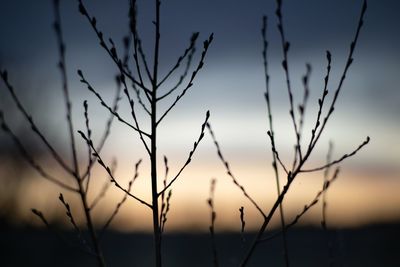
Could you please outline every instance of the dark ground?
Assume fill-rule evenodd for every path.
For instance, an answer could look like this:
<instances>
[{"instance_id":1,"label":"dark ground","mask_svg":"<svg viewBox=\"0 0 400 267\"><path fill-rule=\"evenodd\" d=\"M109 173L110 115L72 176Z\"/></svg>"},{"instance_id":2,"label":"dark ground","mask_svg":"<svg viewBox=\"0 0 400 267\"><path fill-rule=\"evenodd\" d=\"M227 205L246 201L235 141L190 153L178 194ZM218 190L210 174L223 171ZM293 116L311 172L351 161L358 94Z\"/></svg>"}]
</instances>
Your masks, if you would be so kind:
<instances>
[{"instance_id":1,"label":"dark ground","mask_svg":"<svg viewBox=\"0 0 400 267\"><path fill-rule=\"evenodd\" d=\"M330 266L330 261L333 261L333 266L400 266L400 224L386 224L354 229L330 230L326 232L320 229L303 227L291 229L288 234L289 249L291 266ZM54 233L46 229L22 228L11 227L2 223L0 231L0 266L8 267L15 266L50 266L54 267L73 266L96 266L96 263L92 257L66 244ZM104 236L102 242L108 266L153 266L152 255L152 239L150 235L137 233L127 234L115 232L107 232ZM212 257L210 237L208 234L169 234L164 236L163 243L164 266L212 266ZM244 250L238 233L227 233L217 235L218 256L221 266L237 266ZM257 249L249 266L283 266L281 238L279 237L263 244ZM62 235L68 240L77 244L77 239L74 233L63 231ZM246 235L246 239L250 240L251 235ZM332 257L328 256L331 250Z\"/></svg>"}]
</instances>

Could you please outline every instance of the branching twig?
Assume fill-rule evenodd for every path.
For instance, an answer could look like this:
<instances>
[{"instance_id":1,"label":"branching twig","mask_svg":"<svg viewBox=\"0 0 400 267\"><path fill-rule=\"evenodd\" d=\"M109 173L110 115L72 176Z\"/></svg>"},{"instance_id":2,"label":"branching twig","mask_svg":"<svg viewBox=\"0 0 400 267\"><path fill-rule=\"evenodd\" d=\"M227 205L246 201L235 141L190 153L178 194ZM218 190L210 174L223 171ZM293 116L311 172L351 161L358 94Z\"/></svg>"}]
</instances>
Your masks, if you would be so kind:
<instances>
[{"instance_id":1,"label":"branching twig","mask_svg":"<svg viewBox=\"0 0 400 267\"><path fill-rule=\"evenodd\" d=\"M269 80L268 67L267 48L268 50L267 31L267 18L265 15L263 18L262 32L263 44L263 53L262 51L263 58L264 68L266 87L265 97L267 106L268 117L269 123L269 131L267 132L270 138L271 144L272 156L273 160L272 162L272 166L274 170L275 178L276 182L277 194L279 196L281 192L281 188L280 184L279 173L277 165L277 159L285 171L287 175L288 172L284 165L281 161L277 152L275 143L273 126L273 122L271 109ZM283 203L280 203L279 209L280 215L281 228L283 232L283 238L284 258L286 266L289 266L289 260L286 233L285 229L286 225L284 213ZM295 158L296 161L296 155Z\"/></svg>"},{"instance_id":2,"label":"branching twig","mask_svg":"<svg viewBox=\"0 0 400 267\"><path fill-rule=\"evenodd\" d=\"M121 100L121 82L119 76L117 75L116 77L117 87L114 99L112 108L113 112L108 119L105 125L104 131L102 136L97 147L97 151L100 153L103 148L108 137L110 135L112 123L115 117L113 113L117 113L119 101ZM88 176L90 173L92 167L95 162L94 157L90 154L89 162L87 168L85 172L82 176L82 179L84 180L89 177ZM87 183L86 192L88 189L89 181L87 181Z\"/></svg>"},{"instance_id":3,"label":"branching twig","mask_svg":"<svg viewBox=\"0 0 400 267\"><path fill-rule=\"evenodd\" d=\"M74 132L74 127L72 119L72 104L70 98L66 65L65 50L66 50L62 32L60 11L59 2L61 0L54 0L54 11L55 17L54 28L56 35L60 60L58 66L61 72L62 86L64 97L66 109L66 115L69 133L71 150L72 152L73 167L74 175L77 176L79 175L79 167Z\"/></svg>"},{"instance_id":4,"label":"branching twig","mask_svg":"<svg viewBox=\"0 0 400 267\"><path fill-rule=\"evenodd\" d=\"M351 43L349 52L345 67L338 86L334 94L328 113L325 117L318 133L315 138L311 149L314 147L322 133L328 121L334 110L336 101L337 101L340 92L342 88L342 86L346 77L347 72L354 59L353 60L353 55L358 39L361 29L364 23L364 17L367 7L367 2L368 1L364 0L356 32L353 40Z\"/></svg>"},{"instance_id":5,"label":"branching twig","mask_svg":"<svg viewBox=\"0 0 400 267\"><path fill-rule=\"evenodd\" d=\"M213 34L211 34L208 39L204 42L203 47L203 51L201 55L201 57L196 69L194 70L188 83L181 93L182 94L179 94L175 100L170 106L157 121L157 126L169 112L176 104L186 93L189 88L193 86L193 82L198 73L202 68L204 65L205 56L206 56L209 46L213 40Z\"/></svg>"},{"instance_id":6,"label":"branching twig","mask_svg":"<svg viewBox=\"0 0 400 267\"><path fill-rule=\"evenodd\" d=\"M303 210L292 220L292 222L286 225L285 230L287 230L298 223L298 222L303 215L307 213L307 211L317 204L322 194L324 194L332 183L336 180L339 174L339 168L337 168L334 173L334 174L331 179L327 180L324 184L323 188L319 191L310 203L304 206ZM267 237L262 238L257 242L263 242L268 241L280 235L283 231L281 230Z\"/></svg>"},{"instance_id":7,"label":"branching twig","mask_svg":"<svg viewBox=\"0 0 400 267\"><path fill-rule=\"evenodd\" d=\"M196 50L195 47L196 41L198 37L199 33L197 32L193 34L191 38L189 47L185 50L183 55L179 57L177 62L176 64L170 71L161 81L158 85L158 87L161 86L164 81L168 79L171 74L179 67L183 59L187 56L187 60L185 68L182 75L180 76L178 81L168 92L161 96L156 99L160 100L166 97L172 93L181 85L183 81L186 77L188 73L189 68L190 68L193 56Z\"/></svg>"},{"instance_id":8,"label":"branching twig","mask_svg":"<svg viewBox=\"0 0 400 267\"><path fill-rule=\"evenodd\" d=\"M300 139L298 127L295 116L294 109L293 93L292 92L288 63L288 55L290 44L286 39L283 25L282 8L282 0L277 0L276 2L277 4L276 15L278 19L278 23L277 26L280 34L281 40L281 44L283 52L283 57L282 66L284 70L286 78L286 82L289 100L290 106L289 112L292 120L296 137L297 144L296 146L296 150L300 158L301 153L300 148ZM295 166L293 166L293 171Z\"/></svg>"},{"instance_id":9,"label":"branching twig","mask_svg":"<svg viewBox=\"0 0 400 267\"><path fill-rule=\"evenodd\" d=\"M145 136L149 137L151 136L147 133L140 130L136 127L129 123L120 116L118 112L113 110L109 105L107 105L101 96L90 84L85 78L82 71L81 70L77 70L79 71L77 72L81 79L80 81L86 85L89 91L91 91L99 100L102 106L109 110L110 113L116 117L119 121L128 126L134 130L138 132L139 132Z\"/></svg>"},{"instance_id":10,"label":"branching twig","mask_svg":"<svg viewBox=\"0 0 400 267\"><path fill-rule=\"evenodd\" d=\"M140 128L139 124L134 107L134 101L132 100L128 91L127 85L125 79L125 77L122 73L121 75L121 81L124 87L124 92L129 102L131 110L131 114L133 119L135 123L135 125L138 130L139 136L149 156L151 155L151 153L147 143L146 142L143 137L143 133L144 133Z\"/></svg>"},{"instance_id":11,"label":"branching twig","mask_svg":"<svg viewBox=\"0 0 400 267\"><path fill-rule=\"evenodd\" d=\"M122 60L120 59L119 58L116 51L115 46L109 47L107 45L104 40L104 38L103 34L97 27L97 21L95 17L91 17L86 8L82 0L78 0L79 2L79 10L82 15L86 17L95 32L97 37L98 37L100 44L101 47L104 48L114 62L122 73L123 73L134 83L145 91L150 91L141 82L135 79L130 72L124 68Z\"/></svg>"},{"instance_id":12,"label":"branching twig","mask_svg":"<svg viewBox=\"0 0 400 267\"><path fill-rule=\"evenodd\" d=\"M104 162L101 157L97 152L93 145L93 142L89 139L86 136L82 131L78 131L78 132L81 136L91 147L94 152L94 156L96 157L98 162L106 171L110 177L111 182L115 184L116 188L117 187L128 195L146 206L150 208L152 208L152 205L141 199L137 197L132 194L126 189L121 186L114 177L110 168Z\"/></svg>"}]
</instances>

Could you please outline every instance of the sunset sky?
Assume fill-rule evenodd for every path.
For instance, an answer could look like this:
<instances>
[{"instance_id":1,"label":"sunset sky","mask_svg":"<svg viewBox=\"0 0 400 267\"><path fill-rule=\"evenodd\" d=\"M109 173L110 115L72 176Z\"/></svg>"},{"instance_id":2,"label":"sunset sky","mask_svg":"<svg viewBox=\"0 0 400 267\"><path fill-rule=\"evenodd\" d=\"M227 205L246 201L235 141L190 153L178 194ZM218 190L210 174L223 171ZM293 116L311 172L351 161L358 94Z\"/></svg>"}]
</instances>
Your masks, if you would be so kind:
<instances>
[{"instance_id":1,"label":"sunset sky","mask_svg":"<svg viewBox=\"0 0 400 267\"><path fill-rule=\"evenodd\" d=\"M291 163L295 138L288 110L287 92L281 63L282 55L276 23L275 0L240 1L218 0L187 1L167 0L162 2L161 31L161 73L165 73L186 47L192 32L199 31L201 42L212 32L215 38L202 69L193 86L160 126L159 152L159 173L163 174L163 155L168 156L172 174L179 170L198 135L207 110L211 112L210 120L225 156L239 180L265 209L269 208L276 196L267 128L266 104L263 96L265 89L262 60L261 19L264 14L268 16L269 64L272 103L277 145L284 163ZM336 226L356 226L369 223L398 221L400 217L400 89L400 31L399 2L394 0L371 1L352 64L331 120L307 166L311 168L324 164L329 141L334 141L334 159L352 151L369 135L372 141L362 151L342 164L340 176L328 191L328 222ZM60 78L56 65L58 60L55 36L51 26L54 19L51 1L2 0L0 12L0 70L6 68L19 96L52 143L69 157L67 130ZM305 138L309 137L317 112L317 99L321 96L326 68L325 50L332 52L332 71L330 93L336 89L358 21L362 1L330 0L314 0L302 1L288 0L282 5L287 38L290 42L289 63L296 103L300 103L302 91L301 81L307 62L312 65L310 102L306 111ZM238 208L245 205L249 229L255 229L260 220L255 210L232 183L218 158L211 139L207 133L188 168L174 185L167 230L208 230L209 212L206 202L211 178L217 178L216 197L217 225L219 230L238 230L240 225ZM76 70L80 69L107 101L111 102L115 91L114 78L117 70L98 42L88 22L79 14L76 1L61 1L64 36L67 47L67 63L76 130L84 130L83 101L87 98L95 140L101 135L108 113L79 81ZM7 136L0 132L0 182L6 185L0 192L0 202L17 200L13 220L21 223L34 221L30 212L31 207L46 210L50 217L64 214L58 200L60 189L39 178L28 166L15 163L13 157L18 154ZM150 200L149 162L144 149L136 133L114 121L111 136L102 154L109 163L114 156L118 162L117 177L125 185L132 175L134 163L143 157L140 175L133 191L144 198ZM128 1L86 1L87 7L97 19L99 28L121 48L121 40L128 32ZM0 81L0 107L11 127L51 172L63 176L25 123L5 89L4 83ZM293 218L314 196L322 186L323 172L298 176L284 203L288 218ZM130 199L112 225L119 230L151 230L150 212ZM153 1L138 1L139 29L148 58L152 59L153 39ZM99 226L123 195L113 187L101 203L104 207L95 213ZM316 206L301 222L319 224L321 206ZM99 189L107 178L103 170L97 167L95 174L98 181L93 187ZM86 145L79 139L82 164L86 161ZM146 130L151 125L144 112L138 117ZM127 101L121 100L121 112L129 118ZM161 105L160 110L166 109L174 96ZM67 222L66 218L54 219ZM203 45L199 42L198 53Z\"/></svg>"}]
</instances>

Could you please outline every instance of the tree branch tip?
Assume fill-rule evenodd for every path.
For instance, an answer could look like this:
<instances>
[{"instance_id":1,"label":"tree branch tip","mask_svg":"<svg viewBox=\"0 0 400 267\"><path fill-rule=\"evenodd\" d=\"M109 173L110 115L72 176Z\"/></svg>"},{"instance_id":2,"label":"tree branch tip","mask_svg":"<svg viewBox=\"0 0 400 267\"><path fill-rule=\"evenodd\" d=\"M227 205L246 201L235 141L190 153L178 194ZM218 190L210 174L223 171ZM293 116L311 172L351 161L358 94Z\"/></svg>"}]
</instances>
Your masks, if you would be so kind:
<instances>
[{"instance_id":1,"label":"tree branch tip","mask_svg":"<svg viewBox=\"0 0 400 267\"><path fill-rule=\"evenodd\" d=\"M37 216L42 217L43 216L42 212L41 212L38 210L34 208L33 209L32 207L31 212Z\"/></svg>"}]
</instances>

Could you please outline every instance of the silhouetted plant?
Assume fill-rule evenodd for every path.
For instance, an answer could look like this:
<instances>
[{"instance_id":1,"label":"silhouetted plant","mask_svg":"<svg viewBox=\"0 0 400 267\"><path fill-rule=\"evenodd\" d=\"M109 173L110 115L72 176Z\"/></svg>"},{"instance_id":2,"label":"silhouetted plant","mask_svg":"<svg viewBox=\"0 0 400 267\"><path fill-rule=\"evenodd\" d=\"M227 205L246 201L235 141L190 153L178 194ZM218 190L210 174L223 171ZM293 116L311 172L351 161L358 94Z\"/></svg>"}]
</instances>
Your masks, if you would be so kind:
<instances>
[{"instance_id":1,"label":"silhouetted plant","mask_svg":"<svg viewBox=\"0 0 400 267\"><path fill-rule=\"evenodd\" d=\"M303 98L299 105L296 113L291 81L288 57L290 45L286 38L283 24L282 7L282 0L277 0L276 17L283 55L282 67L284 71L289 102L289 112L296 138L295 142L294 157L292 162L289 166L281 159L275 142L276 138L273 128L273 118L271 110L270 94L267 53L268 44L266 36L267 26L267 17L263 18L262 32L263 42L263 58L265 75L266 87L265 97L267 105L267 114L269 125L267 132L270 140L272 153L272 165L276 181L278 195L272 207L269 211L265 211L251 195L247 192L245 188L239 180L233 173L228 162L222 153L221 148L211 127L210 123L207 123L207 127L216 147L218 156L225 168L227 174L232 180L234 184L257 210L263 218L263 221L253 240L244 256L240 266L247 265L257 245L264 241L269 240L277 235L266 237L264 235L265 231L277 209L279 208L281 223L281 234L283 235L284 259L287 267L289 262L286 234L286 230L297 223L300 218L312 207L318 202L322 195L325 200L325 192L337 177L339 171L338 167L330 179L328 175L329 168L356 154L361 149L370 141L369 137L350 153L344 155L340 158L335 160L331 160L329 155L328 161L325 165L318 167L307 169L304 166L312 153L334 110L336 102L341 91L347 73L350 66L353 61L353 55L363 23L364 17L368 2L364 1L356 31L353 41L351 43L348 57L338 86L334 93L326 115L322 116L322 110L326 103L328 92L328 84L330 76L331 64L331 54L328 50L326 54L328 63L327 68L327 72L321 98L318 99L318 111L314 126L311 130L311 138L306 147L301 147L301 139L304 131L303 126L306 108L308 103L309 89L309 79L311 72L311 67L308 63L306 66L306 73L303 77L302 81L304 89ZM310 172L320 171L325 169L325 178L323 187L309 204L305 205L302 211L288 225L285 221L284 210L282 204L285 197L290 187L298 174ZM283 187L281 189L279 176L278 163L285 175L287 179ZM325 215L322 223L325 225Z\"/></svg>"},{"instance_id":2,"label":"silhouetted plant","mask_svg":"<svg viewBox=\"0 0 400 267\"><path fill-rule=\"evenodd\" d=\"M204 41L203 48L198 64L189 76L189 69L191 65L196 43L199 33L194 33L190 39L189 45L168 72L163 76L159 75L160 24L160 0L155 0L155 30L153 63L151 69L142 46L142 42L137 28L136 9L136 1L130 1L130 33L133 39L133 46L134 72L130 69L129 65L118 56L117 49L112 39L109 39L110 46L106 44L104 34L98 29L96 18L91 16L83 2L79 0L79 11L88 21L96 34L101 46L115 63L119 71L124 93L129 103L134 126L112 109L104 101L101 96L87 80L81 70L77 71L82 81L109 111L122 122L137 132L149 156L151 165L151 191L152 199L151 204L129 193L118 184L113 177L112 180L116 186L141 203L151 209L153 216L153 229L156 266L161 266L161 236L166 223L171 193L170 190L164 203L164 197L165 193L177 179L191 161L192 157L204 135L205 126L210 115L207 110L206 118L201 128L200 135L195 143L186 161L176 175L167 183L168 166L165 157L166 173L163 189L158 190L157 185L158 181L157 166L157 130L161 122L192 86L198 72L202 69L209 46L213 39L212 33L206 41ZM129 80L141 106L150 118L151 130L147 132L143 131L136 115L134 102L129 93L130 89L125 79ZM175 86L165 92L161 92L162 86L180 66L185 58L187 62L183 72ZM111 177L111 171L94 147L90 137L80 132L82 137L92 149L99 163ZM158 104L178 89L183 85L183 89L171 103L167 109L158 114ZM140 92L145 95L145 102L141 99ZM162 202L160 213L159 203L160 197ZM187 84L183 84L188 75Z\"/></svg>"},{"instance_id":3,"label":"silhouetted plant","mask_svg":"<svg viewBox=\"0 0 400 267\"><path fill-rule=\"evenodd\" d=\"M66 119L69 135L69 140L72 156L72 166L66 162L57 150L50 143L43 132L36 125L32 117L18 98L8 78L7 70L1 71L1 76L18 109L24 116L34 132L48 149L53 157L66 173L75 179L76 186L72 186L50 175L25 148L21 139L15 135L6 122L2 111L0 115L1 125L3 129L12 139L30 165L44 178L58 185L62 189L79 194L85 216L87 227L91 237L91 246L87 242L74 218L72 208L61 193L59 199L66 210L66 214L88 253L95 255L99 266L105 266L105 262L100 245L98 233L93 224L91 212L105 195L111 183L124 192L124 196L121 201L117 203L113 212L101 230L101 236L115 217L123 203L130 197L151 209L153 216L153 227L155 258L156 266L161 266L161 237L167 221L167 215L170 209L171 187L191 161L194 153L204 136L204 131L210 114L207 110L205 121L201 127L200 135L195 142L186 160L176 174L168 179L168 171L167 158L164 157L166 171L162 189L157 188L159 177L157 173L157 130L163 120L193 85L195 78L204 65L206 55L213 38L212 34L204 41L201 55L196 66L191 70L199 33L193 33L188 46L177 60L165 74L160 75L159 71L160 43L160 12L161 0L155 0L155 31L153 63L149 64L142 46L142 42L137 28L136 11L136 0L129 1L130 12L129 37L124 38L124 55L120 58L115 44L111 38L108 46L102 32L98 29L96 18L91 16L82 0L78 0L80 14L87 18L99 41L101 46L115 63L118 71L116 96L112 105L106 104L102 97L84 76L83 71L78 70L78 74L82 83L98 98L100 102L110 113L110 118L106 123L104 134L98 145L94 145L90 123L88 102L83 102L86 131L77 131L87 144L88 156L88 163L82 168L78 157L70 96L66 66L65 45L62 32L59 0L53 0L54 6L55 20L54 27L57 39L60 60L58 66L61 72L62 88L66 110ZM116 163L112 163L110 167L101 156L101 151L110 132L111 125L114 118L136 131L146 150L151 164L151 204L131 193L132 185L138 176L138 170L141 160L135 165L135 174L126 188L116 180L114 171ZM92 174L92 169L96 162L103 167L110 178L101 189L91 202L87 199ZM131 96L131 91L136 95L137 101L148 116L151 127L150 133L143 130L136 115L135 102ZM118 105L121 99L121 89L129 105L133 123L118 112ZM183 70L175 84L170 88L166 88L166 82L172 78L183 64ZM166 100L177 92L177 97L173 99L165 110L158 110L159 103ZM43 213L35 209L31 209L33 213L42 220L45 225L50 226ZM133 65L133 72L129 66ZM132 64L130 60L133 53Z\"/></svg>"},{"instance_id":4,"label":"silhouetted plant","mask_svg":"<svg viewBox=\"0 0 400 267\"><path fill-rule=\"evenodd\" d=\"M218 156L225 168L228 175L234 184L263 217L263 221L244 255L241 266L247 265L258 244L265 242L282 234L285 265L289 266L289 255L286 236L286 232L323 197L323 215L322 226L326 228L326 200L325 193L340 172L337 167L330 177L329 172L331 167L354 155L369 142L369 137L354 150L338 159L332 161L330 154L325 165L308 169L304 167L312 153L333 112L349 68L353 60L353 55L358 39L367 5L364 1L355 36L351 44L349 54L341 77L329 105L327 97L332 59L331 53L327 51L326 56L328 63L322 95L318 100L318 110L309 141L305 147L301 145L304 131L305 112L309 101L309 80L311 73L311 66L307 64L302 81L304 89L302 99L296 109L291 82L288 56L290 47L284 32L281 0L277 0L276 13L283 55L282 67L284 71L289 101L289 113L296 137L293 160L288 164L280 157L276 143L271 105L267 51L267 20L264 16L262 30L264 71L266 84L265 101L266 99L268 125L267 134L271 142L272 165L276 182L277 197L270 210L266 211L249 193L232 171L224 155L209 122L210 115L208 111L200 129L200 133L186 159L176 173L170 176L167 156L164 156L165 173L162 182L163 187L159 189L158 184L162 175L157 172L157 147L158 128L169 113L193 85L195 79L202 68L210 45L213 40L213 33L205 40L197 64L193 64L199 32L192 34L188 45L172 66L161 76L159 69L161 20L160 22L161 0L155 0L154 41L153 62L149 63L148 56L143 49L137 23L137 8L135 0L129 0L129 36L123 39L123 54L119 55L119 50L113 40L106 38L98 26L96 18L90 13L83 0L77 0L80 14L87 19L101 46L115 64L118 73L116 77L117 88L112 105L108 103L89 81L82 70L77 71L80 80L110 114L105 126L104 133L97 144L93 141L88 102L83 101L83 117L86 129L77 131L87 146L87 161L84 165L78 154L66 65L66 48L62 31L59 0L53 0L55 19L54 27L58 48L63 97L66 110L66 122L68 130L68 141L72 163L68 163L57 149L52 145L18 97L5 69L1 71L0 75L14 102L33 132L37 136L61 169L72 179L73 185L54 176L38 162L26 148L22 139L16 135L7 123L2 111L0 111L0 123L2 128L10 137L32 168L45 179L59 186L60 190L76 194L79 198L90 240L86 238L73 215L79 207L71 207L63 193L59 193L59 200L70 223L76 232L80 243L79 248L96 257L99 266L106 266L100 243L101 238L127 199L131 198L150 209L152 213L154 244L154 258L156 267L162 265L161 242L170 209L170 202L172 195L172 186L191 161L207 127L216 147ZM116 160L109 164L102 156L102 150L109 135L114 119L136 132L145 149L150 162L151 184L151 202L132 194L133 183L138 179L141 159L135 164L134 174L125 187L116 176ZM323 187L315 196L292 220L285 218L283 202L290 187L298 174L325 170ZM92 212L104 198L111 185L122 191L123 195L101 229L95 229ZM212 179L208 202L210 210L210 231L212 243L213 265L218 266L215 223L217 218L214 200L216 179ZM109 178L90 200L88 194L92 179L92 170L96 164L103 168ZM281 230L273 235L265 235L265 231L277 209L279 210ZM239 212L242 245L246 245L244 235L246 223L244 207L240 207ZM150 132L144 131L143 123L138 120L136 102L144 113L150 126ZM119 105L123 95L129 106L130 112L128 119L119 112ZM52 228L42 211L33 208L32 211L47 227ZM175 95L165 109L160 111L160 103ZM171 87L167 87L167 82L176 75L179 77ZM281 178L282 171L286 177L283 188ZM322 109L328 105L328 112L324 115ZM177 75L178 68L182 72Z\"/></svg>"}]
</instances>

